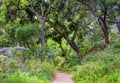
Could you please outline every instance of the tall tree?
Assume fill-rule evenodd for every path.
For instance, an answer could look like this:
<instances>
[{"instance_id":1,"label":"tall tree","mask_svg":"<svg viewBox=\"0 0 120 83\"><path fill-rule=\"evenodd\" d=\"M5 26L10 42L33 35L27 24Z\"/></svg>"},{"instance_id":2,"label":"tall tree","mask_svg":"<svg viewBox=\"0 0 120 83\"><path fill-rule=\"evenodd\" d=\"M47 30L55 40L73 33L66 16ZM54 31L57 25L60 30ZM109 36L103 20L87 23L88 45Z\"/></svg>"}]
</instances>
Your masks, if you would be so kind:
<instances>
[{"instance_id":1,"label":"tall tree","mask_svg":"<svg viewBox=\"0 0 120 83\"><path fill-rule=\"evenodd\" d=\"M39 5L40 3L40 8L39 9L41 13L37 12L33 6L31 1L31 4L29 8L35 15L37 18L37 19L39 22L41 26L41 31L40 29L41 37L40 35L41 43L41 49L39 53L41 53L38 55L41 55L45 49L46 48L45 37L45 24L48 16L51 10L52 4L52 0L50 0L48 8L45 10L44 7L46 2L44 1L46 0L42 0L41 3L38 2Z\"/></svg>"},{"instance_id":2,"label":"tall tree","mask_svg":"<svg viewBox=\"0 0 120 83\"><path fill-rule=\"evenodd\" d=\"M77 54L79 58L80 61L82 59L82 55L77 44L76 45L76 41L75 41L77 37L79 31L78 31L79 29L80 17L78 14L80 13L76 11L78 10L79 12L79 8L80 8L78 4L78 2L70 0L70 1L65 0L67 1L66 2L63 0L61 0L61 3L59 2L60 3L56 2L59 4L56 4L57 6L58 7L53 9L56 11L52 13L54 14L51 15L50 23L52 23L49 25L53 25L50 27L53 27L55 32L61 36L61 37L65 39L70 46ZM77 13L78 17L74 17L75 13L76 15ZM71 37L69 36L72 35ZM55 6L53 6L55 7L57 7Z\"/></svg>"},{"instance_id":3,"label":"tall tree","mask_svg":"<svg viewBox=\"0 0 120 83\"><path fill-rule=\"evenodd\" d=\"M8 0L4 1L3 5L6 5L7 10L6 15L6 22L11 21L15 21L18 17L20 20L19 22L24 25L25 24L30 22L34 22L32 21L37 20L40 24L40 36L39 36L40 38L41 48L38 54L38 55L42 55L42 54L46 47L45 36L45 24L48 18L48 16L51 10L52 4L53 1L51 0L48 1L44 0L34 0L36 1L32 0L23 0L25 1L21 0L13 0L15 1L11 0Z\"/></svg>"},{"instance_id":4,"label":"tall tree","mask_svg":"<svg viewBox=\"0 0 120 83\"><path fill-rule=\"evenodd\" d=\"M81 0L77 0L87 7L89 11L91 11L92 14L94 14L92 15L96 17L99 24L100 25L104 35L104 39L106 44L109 44L110 40L109 39L109 35L107 23L106 21L108 8L109 7L106 2L107 1L101 0L102 1L90 0L83 0L85 1Z\"/></svg>"}]
</instances>

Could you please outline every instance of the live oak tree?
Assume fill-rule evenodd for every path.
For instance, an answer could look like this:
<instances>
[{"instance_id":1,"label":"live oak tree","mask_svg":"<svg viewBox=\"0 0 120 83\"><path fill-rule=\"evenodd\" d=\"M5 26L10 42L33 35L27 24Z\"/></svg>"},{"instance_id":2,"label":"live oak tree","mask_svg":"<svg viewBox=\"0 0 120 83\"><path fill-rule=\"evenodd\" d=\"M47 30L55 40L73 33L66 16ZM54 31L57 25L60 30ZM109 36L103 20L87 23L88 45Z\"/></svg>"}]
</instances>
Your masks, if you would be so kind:
<instances>
[{"instance_id":1,"label":"live oak tree","mask_svg":"<svg viewBox=\"0 0 120 83\"><path fill-rule=\"evenodd\" d=\"M17 17L18 18L20 19L20 23L24 25L26 23L32 22L36 20L40 23L40 36L39 36L40 38L41 48L38 54L39 55L41 55L45 49L46 48L45 37L45 26L46 20L49 18L47 18L50 12L52 5L52 0L48 1L42 0L37 0L33 1L35 0L28 0L30 1L26 0L22 1L24 0L5 0L3 4L6 5L7 12L6 13L6 19L7 23L10 19L10 21L14 21Z\"/></svg>"},{"instance_id":2,"label":"live oak tree","mask_svg":"<svg viewBox=\"0 0 120 83\"><path fill-rule=\"evenodd\" d=\"M82 55L79 49L80 49L77 44L76 41L77 35L78 37L79 27L80 29L79 25L80 21L81 20L79 14L78 17L74 17L76 13L77 15L79 12L79 7L78 2L70 0L69 1L65 0L67 1L61 1L61 3L56 2L58 7L56 9L55 7L57 6L54 6L53 10L56 11L52 13L51 18L49 21L49 22L51 26L57 34L58 34L67 41L67 42L70 46L77 54L79 58L80 61L82 59ZM69 36L72 35L71 37Z\"/></svg>"},{"instance_id":3,"label":"live oak tree","mask_svg":"<svg viewBox=\"0 0 120 83\"><path fill-rule=\"evenodd\" d=\"M77 54L78 55L80 60L82 59L82 54L80 50L81 46L81 42L84 41L86 36L94 36L89 34L89 33L93 33L95 35L96 31L95 33L96 27L94 26L100 27L101 30L104 36L104 40L106 44L109 44L110 40L109 39L109 33L108 20L111 20L110 15L113 15L109 12L111 12L113 7L115 6L114 3L118 6L119 5L119 1L115 3L114 1L110 0L74 0L76 1L72 0L6 0L2 1L2 7L4 7L4 15L4 19L6 19L6 24L13 23L17 23L21 25L19 28L17 26L17 32L21 32L19 31L20 29L23 33L26 29L27 31L31 30L32 32L32 28L28 29L30 27L26 25L31 25L35 23L39 23L39 29L38 27L39 33L37 36L37 39L33 36L29 36L29 38L26 38L25 42L33 38L39 41L32 41L38 45L39 43L40 45L40 49L38 53L37 54L41 57L43 56L41 56L46 49L46 43L48 38L52 38L55 42L59 43L60 45L61 50L65 53L61 43L62 42L62 38L64 38L70 46ZM31 42L27 42L27 43L29 47L32 46ZM19 37L15 36L20 40L19 35ZM50 32L52 28L53 32ZM50 34L55 36L52 36L50 37ZM24 42L23 40L20 41ZM3 13L0 13L1 14L3 14ZM26 27L27 29L24 28ZM47 34L50 33L49 35Z\"/></svg>"},{"instance_id":4,"label":"live oak tree","mask_svg":"<svg viewBox=\"0 0 120 83\"><path fill-rule=\"evenodd\" d=\"M103 32L106 45L107 43L108 45L110 41L109 40L109 35L107 23L106 21L107 17L108 6L106 2L106 1L101 0L103 1L89 0L83 0L85 1L81 0L78 0L78 2L80 2L88 8L88 12L89 11L94 15L92 16L96 17L99 24Z\"/></svg>"},{"instance_id":5,"label":"live oak tree","mask_svg":"<svg viewBox=\"0 0 120 83\"><path fill-rule=\"evenodd\" d=\"M46 27L45 29L46 24L50 18L49 16L52 14L58 13L59 16L62 9L63 10L66 3L67 5L67 0L65 2L64 0L60 1L55 1L54 4L52 0L47 1L45 0L28 0L30 1L26 0L25 1L19 0L6 0L5 2L4 0L4 5L5 3L7 11L6 14L6 22L13 21L17 19L18 19L21 24L24 25L27 23L36 21L40 23L40 38L41 48L38 54L38 55L42 55L43 52L46 48L45 35L46 31L45 33ZM65 30L68 28L70 30L68 26L66 28L66 24L65 26L64 22L61 22L62 18L58 18L60 19L54 19L55 22L58 22L58 24L55 23L54 26L55 28L55 26L60 27L57 29L61 29L60 33L57 32L57 34L63 37L73 49L79 56L80 59L82 59L82 56L78 47L75 42L76 36L77 36L78 26L76 26L72 21L69 23L73 24L71 25L73 32L72 30L73 36L72 38L69 38L69 35L67 31ZM58 30L54 28L55 32L56 31ZM55 7L58 5L58 8ZM55 13L50 13L53 12L54 12L55 10Z\"/></svg>"}]
</instances>

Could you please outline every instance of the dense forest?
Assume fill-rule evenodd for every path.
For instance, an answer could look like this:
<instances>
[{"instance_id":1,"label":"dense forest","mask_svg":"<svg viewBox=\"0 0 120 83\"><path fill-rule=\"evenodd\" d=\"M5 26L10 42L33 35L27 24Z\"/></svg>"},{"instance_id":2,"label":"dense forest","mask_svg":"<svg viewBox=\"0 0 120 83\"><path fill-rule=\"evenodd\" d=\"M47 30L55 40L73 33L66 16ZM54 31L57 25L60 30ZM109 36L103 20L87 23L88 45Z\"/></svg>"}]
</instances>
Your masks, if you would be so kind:
<instances>
[{"instance_id":1,"label":"dense forest","mask_svg":"<svg viewBox=\"0 0 120 83\"><path fill-rule=\"evenodd\" d=\"M54 78L57 77L57 73L65 72L73 76L70 78L76 83L120 83L120 0L0 0L0 83L69 83L67 82L53 82ZM67 74L64 74L66 78Z\"/></svg>"}]
</instances>

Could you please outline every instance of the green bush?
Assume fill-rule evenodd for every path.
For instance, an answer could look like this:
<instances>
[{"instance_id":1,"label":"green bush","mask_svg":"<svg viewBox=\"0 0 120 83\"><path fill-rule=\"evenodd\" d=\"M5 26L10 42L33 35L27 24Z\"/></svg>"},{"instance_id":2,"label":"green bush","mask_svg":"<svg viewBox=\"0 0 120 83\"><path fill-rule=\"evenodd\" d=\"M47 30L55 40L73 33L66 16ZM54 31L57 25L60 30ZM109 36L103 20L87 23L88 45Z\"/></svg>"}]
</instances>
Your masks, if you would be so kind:
<instances>
[{"instance_id":1,"label":"green bush","mask_svg":"<svg viewBox=\"0 0 120 83\"><path fill-rule=\"evenodd\" d=\"M49 63L45 61L41 63L40 66L41 72L43 72L43 73L51 75L51 77L54 76L55 68L53 63Z\"/></svg>"},{"instance_id":2,"label":"green bush","mask_svg":"<svg viewBox=\"0 0 120 83\"><path fill-rule=\"evenodd\" d=\"M47 41L47 48L43 56L44 60L51 62L54 61L57 55L60 55L61 51L60 47L59 49L59 44L56 42L51 38L50 37Z\"/></svg>"},{"instance_id":3,"label":"green bush","mask_svg":"<svg viewBox=\"0 0 120 83\"><path fill-rule=\"evenodd\" d=\"M92 48L92 44L91 44L88 42L83 42L82 41L80 50L82 54L82 55L86 55Z\"/></svg>"},{"instance_id":4,"label":"green bush","mask_svg":"<svg viewBox=\"0 0 120 83\"><path fill-rule=\"evenodd\" d=\"M104 62L98 62L94 63L96 62L90 62L92 63L88 63L85 65L81 66L77 66L77 70L75 75L74 78L76 81L82 81L86 80L95 82L98 78L103 76L105 74L109 72L109 67L105 64L102 63Z\"/></svg>"},{"instance_id":5,"label":"green bush","mask_svg":"<svg viewBox=\"0 0 120 83\"><path fill-rule=\"evenodd\" d=\"M119 83L119 80L118 82L120 75L120 59L119 54L116 54L116 55L108 51L110 50L106 49L105 51L102 51L95 54L97 55L91 56L90 55L88 59L88 55L86 59L86 56L82 62L82 64L75 67L73 68L76 68L74 77L73 77L76 82L77 83Z\"/></svg>"},{"instance_id":6,"label":"green bush","mask_svg":"<svg viewBox=\"0 0 120 83\"><path fill-rule=\"evenodd\" d=\"M63 65L64 61L65 63L65 58L60 56L57 56L55 59L54 64L55 62L55 65L59 66Z\"/></svg>"},{"instance_id":7,"label":"green bush","mask_svg":"<svg viewBox=\"0 0 120 83\"><path fill-rule=\"evenodd\" d=\"M97 82L98 83L120 83L120 73L111 73L113 74L103 76L103 77L98 79Z\"/></svg>"},{"instance_id":8,"label":"green bush","mask_svg":"<svg viewBox=\"0 0 120 83\"><path fill-rule=\"evenodd\" d=\"M120 41L116 41L114 44L113 48L113 52L116 53L120 53Z\"/></svg>"},{"instance_id":9,"label":"green bush","mask_svg":"<svg viewBox=\"0 0 120 83\"><path fill-rule=\"evenodd\" d=\"M101 41L94 42L93 45L93 49L98 50L103 50L105 48L105 44L104 44L103 40L99 40Z\"/></svg>"},{"instance_id":10,"label":"green bush","mask_svg":"<svg viewBox=\"0 0 120 83\"><path fill-rule=\"evenodd\" d=\"M4 61L7 57L8 56L0 55L0 62L4 63Z\"/></svg>"},{"instance_id":11,"label":"green bush","mask_svg":"<svg viewBox=\"0 0 120 83\"><path fill-rule=\"evenodd\" d=\"M19 72L17 72L13 75L12 75L8 78L1 81L1 83L50 83L48 80L42 79L35 76L30 77L27 73L18 71Z\"/></svg>"},{"instance_id":12,"label":"green bush","mask_svg":"<svg viewBox=\"0 0 120 83\"><path fill-rule=\"evenodd\" d=\"M30 74L30 76L37 76L41 78L51 80L54 75L55 69L54 65L55 64L44 61L42 63L39 59L33 60L35 59L31 60L27 60L24 65L25 65L24 71L31 73Z\"/></svg>"}]
</instances>

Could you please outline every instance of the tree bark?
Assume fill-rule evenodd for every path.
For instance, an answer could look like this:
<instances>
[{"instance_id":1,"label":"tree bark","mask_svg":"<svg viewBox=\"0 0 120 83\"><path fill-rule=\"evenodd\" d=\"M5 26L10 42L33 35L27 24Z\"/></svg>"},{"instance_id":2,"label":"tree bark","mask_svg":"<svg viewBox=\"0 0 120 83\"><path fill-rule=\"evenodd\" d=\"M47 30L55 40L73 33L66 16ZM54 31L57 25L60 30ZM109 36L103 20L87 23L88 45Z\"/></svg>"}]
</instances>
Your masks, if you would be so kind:
<instances>
[{"instance_id":1,"label":"tree bark","mask_svg":"<svg viewBox=\"0 0 120 83\"><path fill-rule=\"evenodd\" d=\"M61 42L59 43L62 53L63 51L62 56L66 58L66 53L62 46Z\"/></svg>"},{"instance_id":2,"label":"tree bark","mask_svg":"<svg viewBox=\"0 0 120 83\"><path fill-rule=\"evenodd\" d=\"M82 54L81 54L79 49L75 42L70 40L66 38L65 38L67 42L68 42L70 46L77 54L80 61L81 61L83 57Z\"/></svg>"},{"instance_id":3,"label":"tree bark","mask_svg":"<svg viewBox=\"0 0 120 83\"><path fill-rule=\"evenodd\" d=\"M119 18L115 19L115 21L118 31L119 34L120 32L120 15Z\"/></svg>"},{"instance_id":4,"label":"tree bark","mask_svg":"<svg viewBox=\"0 0 120 83\"><path fill-rule=\"evenodd\" d=\"M118 14L120 17L120 5L118 5Z\"/></svg>"},{"instance_id":5,"label":"tree bark","mask_svg":"<svg viewBox=\"0 0 120 83\"><path fill-rule=\"evenodd\" d=\"M105 20L100 17L98 17L98 21L100 26L101 26L104 36L105 43L108 44L110 43L109 39L109 35L108 28L106 22L106 20Z\"/></svg>"},{"instance_id":6,"label":"tree bark","mask_svg":"<svg viewBox=\"0 0 120 83\"><path fill-rule=\"evenodd\" d=\"M41 57L41 56L46 48L45 35L45 31L44 27L45 23L43 19L41 22L41 24L40 37L41 44L41 48L39 54L40 59Z\"/></svg>"},{"instance_id":7,"label":"tree bark","mask_svg":"<svg viewBox=\"0 0 120 83\"><path fill-rule=\"evenodd\" d=\"M103 33L104 33L105 43L108 44L110 43L109 39L109 35L108 28L106 24L107 23L102 23L104 24L104 28Z\"/></svg>"},{"instance_id":8,"label":"tree bark","mask_svg":"<svg viewBox=\"0 0 120 83\"><path fill-rule=\"evenodd\" d=\"M120 21L117 25L118 30L118 34L120 34Z\"/></svg>"},{"instance_id":9,"label":"tree bark","mask_svg":"<svg viewBox=\"0 0 120 83\"><path fill-rule=\"evenodd\" d=\"M81 54L79 49L75 42L74 41L73 37L70 41L70 39L67 35L63 35L62 34L58 29L53 27L56 32L57 33L61 35L62 35L63 39L64 38L73 50L77 53L79 61L81 61L83 59L82 54ZM72 35L74 36L76 35ZM76 38L77 37L75 37L75 38Z\"/></svg>"}]
</instances>

